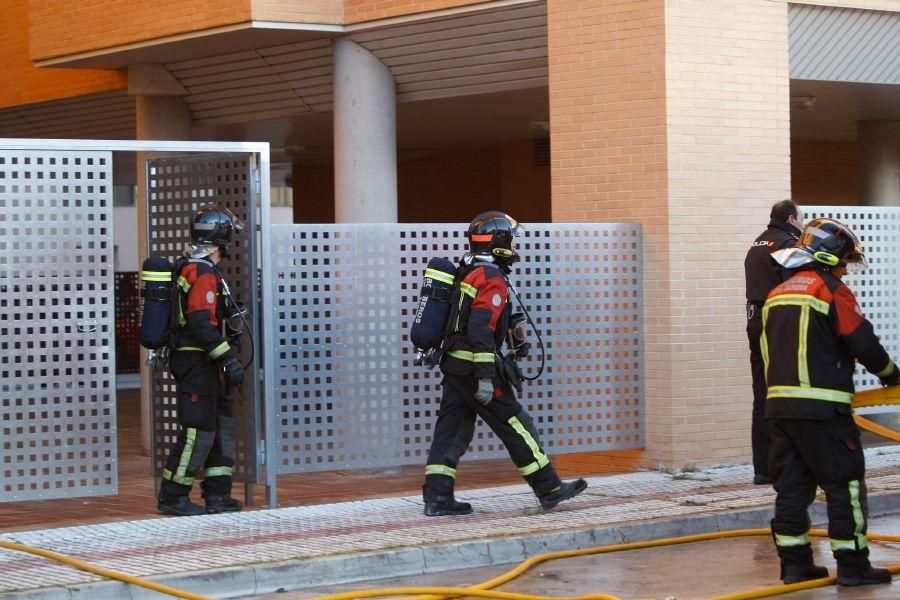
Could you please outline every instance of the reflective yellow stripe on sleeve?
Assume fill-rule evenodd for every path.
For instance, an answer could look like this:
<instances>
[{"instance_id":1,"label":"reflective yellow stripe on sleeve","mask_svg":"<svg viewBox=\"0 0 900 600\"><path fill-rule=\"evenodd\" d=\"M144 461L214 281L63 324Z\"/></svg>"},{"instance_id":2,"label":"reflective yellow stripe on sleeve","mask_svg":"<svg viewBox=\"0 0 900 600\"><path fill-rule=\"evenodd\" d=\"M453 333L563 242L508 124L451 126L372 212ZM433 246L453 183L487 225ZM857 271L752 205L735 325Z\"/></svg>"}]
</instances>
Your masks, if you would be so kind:
<instances>
[{"instance_id":1,"label":"reflective yellow stripe on sleeve","mask_svg":"<svg viewBox=\"0 0 900 600\"><path fill-rule=\"evenodd\" d=\"M185 277L179 276L177 280L177 285L186 293L190 291L191 285Z\"/></svg>"},{"instance_id":2,"label":"reflective yellow stripe on sleeve","mask_svg":"<svg viewBox=\"0 0 900 600\"><path fill-rule=\"evenodd\" d=\"M215 359L219 358L230 350L230 347L227 341L223 341L208 353L210 358Z\"/></svg>"}]
</instances>

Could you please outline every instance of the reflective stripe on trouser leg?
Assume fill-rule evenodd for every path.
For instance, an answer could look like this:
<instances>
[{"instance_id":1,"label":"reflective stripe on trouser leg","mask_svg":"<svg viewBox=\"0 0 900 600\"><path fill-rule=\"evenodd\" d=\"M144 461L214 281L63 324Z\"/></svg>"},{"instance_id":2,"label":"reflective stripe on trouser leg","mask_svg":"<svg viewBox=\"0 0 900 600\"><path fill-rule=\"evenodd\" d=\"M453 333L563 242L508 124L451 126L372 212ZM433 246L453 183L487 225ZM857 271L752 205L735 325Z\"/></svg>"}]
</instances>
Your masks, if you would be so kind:
<instances>
[{"instance_id":1,"label":"reflective stripe on trouser leg","mask_svg":"<svg viewBox=\"0 0 900 600\"><path fill-rule=\"evenodd\" d=\"M776 545L780 547L789 547L809 545L809 539L808 534L805 533L801 535L796 536L784 535L775 533L774 537Z\"/></svg>"},{"instance_id":2,"label":"reflective stripe on trouser leg","mask_svg":"<svg viewBox=\"0 0 900 600\"><path fill-rule=\"evenodd\" d=\"M426 466L425 472L426 476L433 475L440 475L449 477L455 479L456 473L456 469L444 465L432 464Z\"/></svg>"},{"instance_id":3,"label":"reflective stripe on trouser leg","mask_svg":"<svg viewBox=\"0 0 900 600\"><path fill-rule=\"evenodd\" d=\"M191 486L196 476L201 470L214 442L215 432L199 430L195 428L185 428L184 433L184 444L180 454L177 458L177 466L174 471L170 468L164 470L163 478L182 485Z\"/></svg>"},{"instance_id":4,"label":"reflective stripe on trouser leg","mask_svg":"<svg viewBox=\"0 0 900 600\"><path fill-rule=\"evenodd\" d=\"M848 489L852 516L854 524L854 538L849 540L835 539L831 539L831 547L833 551L839 551L848 550L852 551L861 550L867 548L867 539L864 533L866 522L864 513L861 502L861 484L859 480L853 480L848 483Z\"/></svg>"},{"instance_id":5,"label":"reflective stripe on trouser leg","mask_svg":"<svg viewBox=\"0 0 900 600\"><path fill-rule=\"evenodd\" d=\"M513 428L517 434L521 437L530 450L535 460L527 465L519 468L520 473L524 476L531 475L549 464L549 459L542 451L536 439L532 434L515 415L507 421Z\"/></svg>"}]
</instances>

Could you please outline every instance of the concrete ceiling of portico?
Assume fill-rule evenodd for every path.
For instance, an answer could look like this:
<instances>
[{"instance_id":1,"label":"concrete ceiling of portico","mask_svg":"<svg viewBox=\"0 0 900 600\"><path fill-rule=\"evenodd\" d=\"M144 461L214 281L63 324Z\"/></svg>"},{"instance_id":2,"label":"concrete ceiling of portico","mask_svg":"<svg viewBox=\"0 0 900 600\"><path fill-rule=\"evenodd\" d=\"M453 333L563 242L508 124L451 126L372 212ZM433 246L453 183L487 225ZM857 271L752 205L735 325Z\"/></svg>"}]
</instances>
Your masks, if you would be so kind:
<instances>
[{"instance_id":1,"label":"concrete ceiling of portico","mask_svg":"<svg viewBox=\"0 0 900 600\"><path fill-rule=\"evenodd\" d=\"M791 111L791 136L794 140L815 141L854 142L857 138L857 120L900 120L900 85L890 85L800 80L792 80L790 90L794 104L799 104L807 98L813 98L814 103L810 108L801 109L794 107Z\"/></svg>"}]
</instances>

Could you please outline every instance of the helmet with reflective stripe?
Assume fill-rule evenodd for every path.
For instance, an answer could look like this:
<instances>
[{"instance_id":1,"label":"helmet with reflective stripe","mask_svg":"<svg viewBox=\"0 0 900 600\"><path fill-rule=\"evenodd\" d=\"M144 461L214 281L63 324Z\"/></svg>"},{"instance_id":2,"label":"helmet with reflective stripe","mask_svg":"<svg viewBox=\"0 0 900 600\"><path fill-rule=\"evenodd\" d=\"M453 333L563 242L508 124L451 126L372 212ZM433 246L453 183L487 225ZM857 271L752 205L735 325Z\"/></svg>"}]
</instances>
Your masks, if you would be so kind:
<instances>
[{"instance_id":1,"label":"helmet with reflective stripe","mask_svg":"<svg viewBox=\"0 0 900 600\"><path fill-rule=\"evenodd\" d=\"M488 255L503 264L511 264L517 261L519 257L513 247L513 238L522 235L522 229L519 223L507 214L497 211L489 211L479 215L473 219L467 230L467 235L469 242L469 250L472 255Z\"/></svg>"},{"instance_id":2,"label":"helmet with reflective stripe","mask_svg":"<svg viewBox=\"0 0 900 600\"><path fill-rule=\"evenodd\" d=\"M232 244L234 232L242 230L243 226L240 220L229 209L216 205L207 205L196 211L191 218L190 227L191 245L197 247L214 246L220 248L228 248Z\"/></svg>"},{"instance_id":3,"label":"helmet with reflective stripe","mask_svg":"<svg viewBox=\"0 0 900 600\"><path fill-rule=\"evenodd\" d=\"M831 267L839 266L856 265L864 269L868 267L862 245L857 237L848 227L836 220L827 218L817 218L806 225L795 247L801 248L813 256L816 261Z\"/></svg>"}]
</instances>

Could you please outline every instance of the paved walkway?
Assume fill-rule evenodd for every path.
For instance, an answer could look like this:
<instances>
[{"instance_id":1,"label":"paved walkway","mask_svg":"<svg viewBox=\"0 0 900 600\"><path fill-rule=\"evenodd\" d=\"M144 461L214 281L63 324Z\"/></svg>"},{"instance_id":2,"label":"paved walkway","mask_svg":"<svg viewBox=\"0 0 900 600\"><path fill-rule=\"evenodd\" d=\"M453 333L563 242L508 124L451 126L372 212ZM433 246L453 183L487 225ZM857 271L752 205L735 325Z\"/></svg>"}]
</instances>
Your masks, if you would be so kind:
<instances>
[{"instance_id":1,"label":"paved walkway","mask_svg":"<svg viewBox=\"0 0 900 600\"><path fill-rule=\"evenodd\" d=\"M459 492L460 498L472 502L477 512L465 517L425 518L418 495L190 518L162 518L3 534L0 538L52 550L106 567L201 593L222 597L263 593L312 585L329 585L347 581L441 571L453 568L515 562L540 552L720 529L758 527L765 522L775 494L769 487L748 485L752 473L748 465L673 475L657 472L591 477L586 493L550 512L542 512L525 484ZM0 592L29 592L28 598L112 598L147 597L122 584L98 583L98 577L31 556L0 549ZM900 512L900 447L886 447L867 450L869 488L877 511L889 513L875 495L885 498Z\"/></svg>"}]
</instances>

